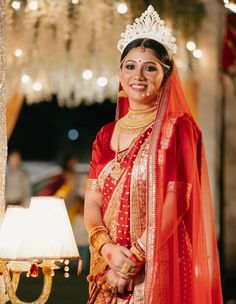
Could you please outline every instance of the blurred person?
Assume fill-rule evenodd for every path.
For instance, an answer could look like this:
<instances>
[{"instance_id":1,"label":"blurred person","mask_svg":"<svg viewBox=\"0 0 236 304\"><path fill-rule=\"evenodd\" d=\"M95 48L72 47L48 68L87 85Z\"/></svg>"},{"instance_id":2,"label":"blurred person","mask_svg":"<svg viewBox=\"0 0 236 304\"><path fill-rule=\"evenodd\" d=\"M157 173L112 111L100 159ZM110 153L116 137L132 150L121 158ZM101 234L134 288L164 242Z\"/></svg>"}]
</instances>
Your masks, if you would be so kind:
<instances>
[{"instance_id":1,"label":"blurred person","mask_svg":"<svg viewBox=\"0 0 236 304\"><path fill-rule=\"evenodd\" d=\"M51 177L49 181L44 188L44 189L37 193L37 195L44 196L54 196L59 197L64 199L67 207L69 209L74 199L78 193L79 185L79 175L76 171L76 166L78 162L78 156L72 153L69 153L64 156L62 160L61 165L62 171L56 175Z\"/></svg>"},{"instance_id":2,"label":"blurred person","mask_svg":"<svg viewBox=\"0 0 236 304\"><path fill-rule=\"evenodd\" d=\"M31 195L31 187L29 178L25 170L23 169L22 164L22 157L21 155L18 151L14 151L9 154L8 159L6 174L6 188L5 192L6 200L6 205L17 205L26 206L30 203L29 202Z\"/></svg>"}]
</instances>

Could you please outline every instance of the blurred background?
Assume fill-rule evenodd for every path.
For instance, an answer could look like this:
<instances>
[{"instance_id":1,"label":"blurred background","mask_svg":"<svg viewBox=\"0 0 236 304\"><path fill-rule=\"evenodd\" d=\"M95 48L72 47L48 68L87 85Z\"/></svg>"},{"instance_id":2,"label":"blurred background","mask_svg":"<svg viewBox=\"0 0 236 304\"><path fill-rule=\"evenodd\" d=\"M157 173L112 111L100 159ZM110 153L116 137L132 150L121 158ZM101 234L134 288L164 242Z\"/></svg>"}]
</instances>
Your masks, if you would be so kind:
<instances>
[{"instance_id":1,"label":"blurred background","mask_svg":"<svg viewBox=\"0 0 236 304\"><path fill-rule=\"evenodd\" d=\"M69 279L64 279L62 271L56 275L52 294L48 302L52 304L86 303L87 293L86 277L89 261L87 237L83 222L83 205L84 187L88 171L92 142L101 126L114 119L115 115L118 84L117 72L119 64L119 53L116 47L120 34L128 23L132 22L149 4L153 5L160 15L172 29L178 44L178 54L174 59L179 71L186 96L195 118L202 129L206 148L211 186L213 197L221 265L222 280L225 303L236 303L236 189L235 185L236 175L236 32L236 0L158 0L154 1L136 0L18 0L14 1L6 0L7 96L7 128L9 153L6 186L7 203L26 205L31 195L52 195L64 197L81 254L85 261L82 275L78 279L75 274L75 264ZM36 297L41 287L41 281L25 278L19 289L19 293L26 299Z\"/></svg>"}]
</instances>

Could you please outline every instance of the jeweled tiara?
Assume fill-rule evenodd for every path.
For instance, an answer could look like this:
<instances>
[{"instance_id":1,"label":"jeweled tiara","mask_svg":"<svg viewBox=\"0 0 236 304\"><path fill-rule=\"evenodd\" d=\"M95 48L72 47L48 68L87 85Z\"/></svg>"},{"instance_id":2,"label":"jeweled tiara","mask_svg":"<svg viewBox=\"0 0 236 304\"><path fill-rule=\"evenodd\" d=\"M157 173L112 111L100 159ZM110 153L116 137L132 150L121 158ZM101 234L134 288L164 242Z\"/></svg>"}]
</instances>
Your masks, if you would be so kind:
<instances>
[{"instance_id":1,"label":"jeweled tiara","mask_svg":"<svg viewBox=\"0 0 236 304\"><path fill-rule=\"evenodd\" d=\"M164 26L165 22L161 20L158 14L151 5L150 5L145 12L143 12L140 18L136 18L134 23L131 25L127 25L126 30L121 35L122 38L119 41L117 46L121 53L122 53L126 46L132 41L139 38L149 38L157 41L163 45L171 56L176 54L177 50L176 39L172 36L172 32L170 28Z\"/></svg>"}]
</instances>

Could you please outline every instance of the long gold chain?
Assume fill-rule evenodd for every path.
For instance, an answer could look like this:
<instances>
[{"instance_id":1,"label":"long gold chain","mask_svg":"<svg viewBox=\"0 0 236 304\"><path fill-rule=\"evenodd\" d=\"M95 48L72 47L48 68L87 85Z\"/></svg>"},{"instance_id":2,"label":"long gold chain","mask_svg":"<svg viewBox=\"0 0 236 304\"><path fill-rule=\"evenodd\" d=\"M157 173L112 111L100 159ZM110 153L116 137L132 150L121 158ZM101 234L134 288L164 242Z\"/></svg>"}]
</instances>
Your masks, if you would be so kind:
<instances>
[{"instance_id":1,"label":"long gold chain","mask_svg":"<svg viewBox=\"0 0 236 304\"><path fill-rule=\"evenodd\" d=\"M111 178L112 176L114 182L116 183L120 177L123 172L123 170L121 167L121 162L124 157L124 155L119 161L118 159L118 155L120 151L120 137L121 133L130 134L137 134L137 136L149 125L153 122L156 116L157 110L157 106L154 106L144 110L133 110L129 109L129 112L122 118L118 121L117 120L116 126L118 134L117 137L117 147L114 161L114 165L111 172ZM137 117L144 114L145 112L146 115L143 118ZM131 144L128 150L129 151L132 144ZM128 152L124 154L126 155Z\"/></svg>"}]
</instances>

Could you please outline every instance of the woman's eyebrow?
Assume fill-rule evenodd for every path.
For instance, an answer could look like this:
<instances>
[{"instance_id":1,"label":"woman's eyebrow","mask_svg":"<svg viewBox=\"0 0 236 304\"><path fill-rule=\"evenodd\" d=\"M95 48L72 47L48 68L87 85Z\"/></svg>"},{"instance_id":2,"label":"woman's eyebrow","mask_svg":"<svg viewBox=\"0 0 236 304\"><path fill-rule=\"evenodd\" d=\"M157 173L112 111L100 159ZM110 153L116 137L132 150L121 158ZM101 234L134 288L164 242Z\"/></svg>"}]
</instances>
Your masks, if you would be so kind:
<instances>
[{"instance_id":1,"label":"woman's eyebrow","mask_svg":"<svg viewBox=\"0 0 236 304\"><path fill-rule=\"evenodd\" d=\"M148 64L154 64L155 66L156 62L152 61L144 61L141 63ZM129 62L138 63L139 63L139 60L135 61L137 60L128 59L130 60L126 60L125 63Z\"/></svg>"}]
</instances>

